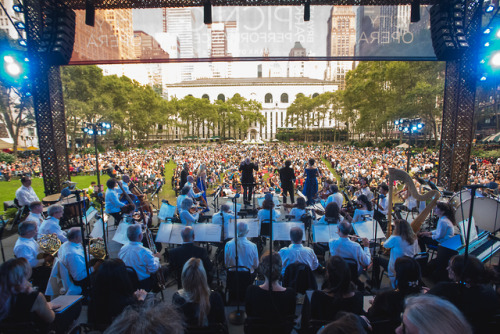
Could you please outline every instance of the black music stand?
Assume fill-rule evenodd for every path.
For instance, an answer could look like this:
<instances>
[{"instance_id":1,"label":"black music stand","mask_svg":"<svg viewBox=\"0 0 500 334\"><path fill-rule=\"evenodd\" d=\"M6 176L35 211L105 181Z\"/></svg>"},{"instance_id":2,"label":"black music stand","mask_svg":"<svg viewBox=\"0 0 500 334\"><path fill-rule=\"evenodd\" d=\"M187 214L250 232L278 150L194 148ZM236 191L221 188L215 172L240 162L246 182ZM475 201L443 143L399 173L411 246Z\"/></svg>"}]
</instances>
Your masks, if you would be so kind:
<instances>
[{"instance_id":1,"label":"black music stand","mask_svg":"<svg viewBox=\"0 0 500 334\"><path fill-rule=\"evenodd\" d=\"M228 317L229 322L234 325L243 325L245 321L246 315L244 311L240 310L239 288L239 284L238 271L239 267L238 260L239 262L238 251L238 245L237 222L237 199L239 196L239 192L233 197L235 216L234 230L235 250L235 263L236 261L235 267L236 273L235 278L235 282L237 297L237 309L229 314Z\"/></svg>"},{"instance_id":2,"label":"black music stand","mask_svg":"<svg viewBox=\"0 0 500 334\"><path fill-rule=\"evenodd\" d=\"M85 230L83 220L82 207L79 205L81 200L80 196L83 191L81 190L75 190L74 192L76 197L77 209L82 239L82 243L84 256L85 265L88 279L87 284L87 293L90 293L91 289L91 280L90 275L89 260L87 256L86 242L85 234ZM107 256L107 248L105 245L106 254ZM86 211L85 213L85 219L86 217Z\"/></svg>"}]
</instances>

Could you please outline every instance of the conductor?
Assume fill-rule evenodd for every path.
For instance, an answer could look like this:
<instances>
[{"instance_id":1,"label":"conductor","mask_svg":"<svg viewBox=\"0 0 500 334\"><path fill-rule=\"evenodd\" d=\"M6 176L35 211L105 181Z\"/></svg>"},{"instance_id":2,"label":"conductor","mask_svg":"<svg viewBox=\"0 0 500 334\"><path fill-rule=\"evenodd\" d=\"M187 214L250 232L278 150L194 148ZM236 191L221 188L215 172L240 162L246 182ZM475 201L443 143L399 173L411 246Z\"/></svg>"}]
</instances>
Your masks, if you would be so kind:
<instances>
[{"instance_id":1,"label":"conductor","mask_svg":"<svg viewBox=\"0 0 500 334\"><path fill-rule=\"evenodd\" d=\"M258 171L258 165L253 163L248 156L240 165L239 170L241 173L241 181L243 188L243 198L244 204L250 205L255 179L254 181L253 170Z\"/></svg>"},{"instance_id":2,"label":"conductor","mask_svg":"<svg viewBox=\"0 0 500 334\"><path fill-rule=\"evenodd\" d=\"M290 159L285 161L285 166L280 169L279 172L282 190L283 190L283 203L287 203L287 193L289 194L291 201L292 204L294 204L294 189L293 185L296 179L294 171L291 167L291 163Z\"/></svg>"}]
</instances>

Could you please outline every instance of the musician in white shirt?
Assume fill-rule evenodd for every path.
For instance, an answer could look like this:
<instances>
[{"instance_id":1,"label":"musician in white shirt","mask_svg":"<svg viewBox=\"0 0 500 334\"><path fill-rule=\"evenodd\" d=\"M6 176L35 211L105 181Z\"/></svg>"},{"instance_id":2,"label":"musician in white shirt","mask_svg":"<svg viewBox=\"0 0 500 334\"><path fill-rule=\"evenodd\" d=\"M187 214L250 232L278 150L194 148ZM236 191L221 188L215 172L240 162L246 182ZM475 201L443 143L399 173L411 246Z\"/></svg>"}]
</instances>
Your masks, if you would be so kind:
<instances>
[{"instance_id":1,"label":"musician in white shirt","mask_svg":"<svg viewBox=\"0 0 500 334\"><path fill-rule=\"evenodd\" d=\"M141 227L139 224L133 224L127 228L127 236L130 242L122 246L117 256L128 266L134 268L137 274L139 281L139 288L149 291L153 288L153 280L150 275L156 273L160 268L160 253L153 254L151 250L145 248L142 244L143 235Z\"/></svg>"},{"instance_id":2,"label":"musician in white shirt","mask_svg":"<svg viewBox=\"0 0 500 334\"><path fill-rule=\"evenodd\" d=\"M181 207L182 203L183 200L188 197L188 193L192 190L189 186L185 186L181 189L180 194L179 196L178 196L176 201L177 205L177 213L180 214Z\"/></svg>"},{"instance_id":3,"label":"musician in white shirt","mask_svg":"<svg viewBox=\"0 0 500 334\"><path fill-rule=\"evenodd\" d=\"M342 194L340 193L337 185L334 184L330 186L330 189L332 193L327 199L326 203L325 204L325 208L329 203L333 202L337 203L339 209L343 208L342 207L344 198Z\"/></svg>"},{"instance_id":4,"label":"musician in white shirt","mask_svg":"<svg viewBox=\"0 0 500 334\"><path fill-rule=\"evenodd\" d=\"M24 176L20 178L22 185L22 186L16 190L16 192L15 196L20 206L26 206L35 201L40 201L38 197L33 189L31 185L32 183L31 178L28 176Z\"/></svg>"},{"instance_id":5,"label":"musician in white shirt","mask_svg":"<svg viewBox=\"0 0 500 334\"><path fill-rule=\"evenodd\" d=\"M220 211L214 214L212 218L212 223L222 225L224 221L224 223L225 228L230 220L235 218L235 214L231 211L230 210L230 206L227 204L222 204L220 208Z\"/></svg>"},{"instance_id":6,"label":"musician in white shirt","mask_svg":"<svg viewBox=\"0 0 500 334\"><path fill-rule=\"evenodd\" d=\"M343 258L349 258L353 259L357 262L358 266L358 272L361 272L362 269L370 264L371 260L371 255L369 247L369 241L366 237L362 239L363 248L357 243L350 240L348 236L352 228L350 223L345 220L338 224L338 234L340 238L335 240L334 239L330 240L329 244L330 254L332 256L337 255Z\"/></svg>"},{"instance_id":7,"label":"musician in white shirt","mask_svg":"<svg viewBox=\"0 0 500 334\"><path fill-rule=\"evenodd\" d=\"M31 202L29 206L30 210L30 214L28 216L25 220L26 221L35 221L37 224L38 229L40 229L40 227L44 219L42 216L43 211L43 207L42 202L38 201L33 201L35 202Z\"/></svg>"},{"instance_id":8,"label":"musician in white shirt","mask_svg":"<svg viewBox=\"0 0 500 334\"><path fill-rule=\"evenodd\" d=\"M250 273L254 273L257 268L259 264L257 246L246 238L249 231L248 224L244 222L237 223L238 260L238 265L246 267L250 269ZM236 265L235 255L236 255L235 239L233 239L226 244L224 253L225 255L225 266L229 268Z\"/></svg>"},{"instance_id":9,"label":"musician in white shirt","mask_svg":"<svg viewBox=\"0 0 500 334\"><path fill-rule=\"evenodd\" d=\"M288 247L283 248L279 251L280 257L281 255L283 265L282 274L284 274L286 269L288 265L295 263L303 263L308 265L312 271L318 267L319 263L316 255L312 249L308 247L302 246L303 231L300 227L292 227L290 230L290 237L292 244Z\"/></svg>"},{"instance_id":10,"label":"musician in white shirt","mask_svg":"<svg viewBox=\"0 0 500 334\"><path fill-rule=\"evenodd\" d=\"M193 215L189 210L193 207L193 201L191 198L187 197L182 201L181 206L179 213L180 221L181 219L181 224L183 224L187 226L190 226L198 221L199 217L199 213L198 212Z\"/></svg>"},{"instance_id":11,"label":"musician in white shirt","mask_svg":"<svg viewBox=\"0 0 500 334\"><path fill-rule=\"evenodd\" d=\"M50 255L47 254L41 259L36 258L41 251L38 243L34 238L37 234L38 231L36 222L32 221L25 221L20 223L18 229L19 237L13 249L14 255L18 258L22 257L26 259L32 268L32 273L33 285L38 287L41 291L45 291L46 286L51 272L51 266L46 264L50 263L54 258Z\"/></svg>"},{"instance_id":12,"label":"musician in white shirt","mask_svg":"<svg viewBox=\"0 0 500 334\"><path fill-rule=\"evenodd\" d=\"M42 223L40 228L39 235L50 234L56 233L61 242L66 242L67 240L66 233L60 228L59 222L63 215L64 211L64 206L57 204L52 204L48 209L48 213L49 217Z\"/></svg>"}]
</instances>

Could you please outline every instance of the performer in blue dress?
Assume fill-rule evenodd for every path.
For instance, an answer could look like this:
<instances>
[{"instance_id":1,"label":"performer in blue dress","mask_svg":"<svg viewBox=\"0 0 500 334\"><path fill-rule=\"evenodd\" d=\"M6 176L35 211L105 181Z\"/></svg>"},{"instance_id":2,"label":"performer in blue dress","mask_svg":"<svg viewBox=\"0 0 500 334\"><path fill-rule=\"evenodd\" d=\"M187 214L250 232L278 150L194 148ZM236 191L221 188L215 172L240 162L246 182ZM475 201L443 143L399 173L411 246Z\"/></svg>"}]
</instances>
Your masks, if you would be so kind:
<instances>
[{"instance_id":1,"label":"performer in blue dress","mask_svg":"<svg viewBox=\"0 0 500 334\"><path fill-rule=\"evenodd\" d=\"M318 191L318 183L317 178L322 177L321 173L318 168L314 167L315 160L311 158L308 165L305 169L303 176L303 178L306 178L304 185L303 193L307 198L307 205L313 205Z\"/></svg>"},{"instance_id":2,"label":"performer in blue dress","mask_svg":"<svg viewBox=\"0 0 500 334\"><path fill-rule=\"evenodd\" d=\"M207 178L206 172L206 168L205 164L201 164L199 168L198 177L197 175L196 185L199 190L202 191L202 197L204 198L205 202L206 204L207 202L207 196L206 198L207 187L206 176ZM205 208L203 212L205 212L209 211L209 207Z\"/></svg>"}]
</instances>

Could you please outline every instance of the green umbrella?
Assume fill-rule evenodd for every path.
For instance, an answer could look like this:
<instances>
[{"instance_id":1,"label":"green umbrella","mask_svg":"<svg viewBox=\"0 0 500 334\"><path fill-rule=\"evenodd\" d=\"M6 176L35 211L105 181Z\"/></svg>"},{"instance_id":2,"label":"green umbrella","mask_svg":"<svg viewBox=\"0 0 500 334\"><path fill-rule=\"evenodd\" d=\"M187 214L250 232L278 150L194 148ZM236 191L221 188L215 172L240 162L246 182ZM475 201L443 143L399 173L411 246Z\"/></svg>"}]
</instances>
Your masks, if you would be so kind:
<instances>
[{"instance_id":1,"label":"green umbrella","mask_svg":"<svg viewBox=\"0 0 500 334\"><path fill-rule=\"evenodd\" d=\"M494 134L487 137L482 140L484 142L496 142L496 143L500 142L500 132L495 134Z\"/></svg>"}]
</instances>

